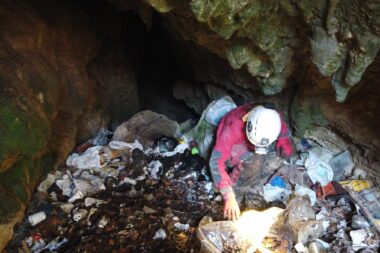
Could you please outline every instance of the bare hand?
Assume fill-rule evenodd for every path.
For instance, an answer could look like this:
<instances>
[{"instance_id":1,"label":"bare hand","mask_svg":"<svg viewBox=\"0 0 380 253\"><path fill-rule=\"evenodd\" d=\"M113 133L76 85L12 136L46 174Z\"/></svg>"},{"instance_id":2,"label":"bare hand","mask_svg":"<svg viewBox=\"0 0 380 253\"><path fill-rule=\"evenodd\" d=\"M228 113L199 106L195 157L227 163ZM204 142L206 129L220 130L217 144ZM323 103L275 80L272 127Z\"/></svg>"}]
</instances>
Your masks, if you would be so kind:
<instances>
[{"instance_id":1,"label":"bare hand","mask_svg":"<svg viewBox=\"0 0 380 253\"><path fill-rule=\"evenodd\" d=\"M234 221L238 219L240 216L240 209L238 204L235 198L233 197L226 199L224 206L224 217Z\"/></svg>"}]
</instances>

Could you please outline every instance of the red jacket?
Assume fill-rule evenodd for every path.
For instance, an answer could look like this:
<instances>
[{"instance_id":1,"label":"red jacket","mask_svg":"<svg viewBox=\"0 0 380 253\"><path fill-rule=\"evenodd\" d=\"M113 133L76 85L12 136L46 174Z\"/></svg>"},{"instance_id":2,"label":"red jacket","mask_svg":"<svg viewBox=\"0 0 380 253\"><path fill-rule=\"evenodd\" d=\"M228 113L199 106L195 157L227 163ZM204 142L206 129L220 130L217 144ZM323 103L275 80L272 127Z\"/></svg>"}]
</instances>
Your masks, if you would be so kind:
<instances>
[{"instance_id":1,"label":"red jacket","mask_svg":"<svg viewBox=\"0 0 380 253\"><path fill-rule=\"evenodd\" d=\"M240 170L235 168L240 166L242 160L247 156L249 151L255 151L255 146L247 139L245 128L245 123L242 118L255 106L252 104L246 104L248 105L243 105L236 108L231 111L222 118L218 126L216 136L216 143L210 158L210 167L212 176L215 184L220 190L222 194L232 191L232 187L238 178ZM291 143L289 140L290 134L286 124L281 115L281 130L276 147L278 148L282 148L286 155L290 155L293 152ZM234 168L231 174L228 174L226 170L226 164L228 162L230 167Z\"/></svg>"}]
</instances>

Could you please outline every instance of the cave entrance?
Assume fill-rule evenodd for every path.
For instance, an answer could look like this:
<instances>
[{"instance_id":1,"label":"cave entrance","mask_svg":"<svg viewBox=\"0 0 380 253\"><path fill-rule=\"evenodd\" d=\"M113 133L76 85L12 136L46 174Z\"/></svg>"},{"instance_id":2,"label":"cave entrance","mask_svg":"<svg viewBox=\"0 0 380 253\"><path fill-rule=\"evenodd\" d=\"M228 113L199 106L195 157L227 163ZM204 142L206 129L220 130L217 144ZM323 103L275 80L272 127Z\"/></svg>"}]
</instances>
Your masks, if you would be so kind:
<instances>
[{"instance_id":1,"label":"cave entrance","mask_svg":"<svg viewBox=\"0 0 380 253\"><path fill-rule=\"evenodd\" d=\"M377 112L379 91L376 87L380 57L375 57L359 84L353 88L345 103L336 103L350 90L339 82L351 70L342 65L330 78L317 60L331 59L323 55L318 58L312 48L322 35L317 33L312 43L304 43L312 31L302 19L296 27L297 38L279 37L288 46L275 53L240 32L227 36L231 27L216 31L220 24L227 21L219 16L203 22L201 16L196 20L185 6L178 2L173 11L161 1L84 0L63 2L40 0L11 2L6 0L0 3L0 69L0 132L0 201L0 248L8 252L205 252L326 252L331 249L337 252L376 252L379 248L380 195L378 181L380 143L377 128L380 116ZM275 136L264 136L258 144L251 133L260 127L247 127L256 123L249 112L256 107L276 115L274 123L265 125L265 130L275 128L279 131ZM268 44L274 32L268 28L268 35L262 37ZM225 216L238 216L238 222L227 221ZM323 37L332 48L335 44L332 38ZM234 22L243 22L240 17L233 16ZM253 210L241 216L236 212Z\"/></svg>"}]
</instances>

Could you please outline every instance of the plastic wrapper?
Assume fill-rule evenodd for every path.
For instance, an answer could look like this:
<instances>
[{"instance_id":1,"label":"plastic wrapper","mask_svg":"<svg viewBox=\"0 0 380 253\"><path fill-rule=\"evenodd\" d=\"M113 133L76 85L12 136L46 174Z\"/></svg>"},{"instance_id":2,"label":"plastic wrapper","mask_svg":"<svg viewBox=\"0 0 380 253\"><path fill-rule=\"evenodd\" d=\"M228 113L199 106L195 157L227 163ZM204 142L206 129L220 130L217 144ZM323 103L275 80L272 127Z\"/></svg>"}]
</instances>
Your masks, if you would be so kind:
<instances>
[{"instance_id":1,"label":"plastic wrapper","mask_svg":"<svg viewBox=\"0 0 380 253\"><path fill-rule=\"evenodd\" d=\"M311 205L314 205L316 201L316 193L312 190L308 188L298 185L296 185L295 188L295 195L300 196L308 196L311 202Z\"/></svg>"},{"instance_id":2,"label":"plastic wrapper","mask_svg":"<svg viewBox=\"0 0 380 253\"><path fill-rule=\"evenodd\" d=\"M334 174L333 180L335 181L342 180L346 178L352 174L352 171L355 165L354 164L351 158L350 152L347 150L336 156L329 161L329 164L333 170Z\"/></svg>"},{"instance_id":3,"label":"plastic wrapper","mask_svg":"<svg viewBox=\"0 0 380 253\"><path fill-rule=\"evenodd\" d=\"M273 207L261 212L252 210L243 213L239 220L236 222L229 221L205 222L203 221L210 218L204 217L197 230L197 236L201 243L203 252L213 253L230 252L254 252L258 249L262 249L262 242L265 236L269 235L273 225L274 225L283 211L283 209Z\"/></svg>"},{"instance_id":4,"label":"plastic wrapper","mask_svg":"<svg viewBox=\"0 0 380 253\"><path fill-rule=\"evenodd\" d=\"M307 168L307 172L312 182L315 183L319 182L323 187L333 180L333 171L329 164L325 162L315 153L311 151L309 151L309 155L305 162L305 167Z\"/></svg>"},{"instance_id":5,"label":"plastic wrapper","mask_svg":"<svg viewBox=\"0 0 380 253\"><path fill-rule=\"evenodd\" d=\"M236 107L233 101L230 97L226 96L210 103L207 108L203 112L201 117L196 126L186 133L184 134L184 138L190 140L195 140L198 144L199 151L199 155L204 158L208 157L211 144L213 142L215 129L219 122L222 117L231 110Z\"/></svg>"},{"instance_id":6,"label":"plastic wrapper","mask_svg":"<svg viewBox=\"0 0 380 253\"><path fill-rule=\"evenodd\" d=\"M299 222L301 222L309 220L315 220L315 214L314 210L311 205L310 200L307 196L302 196L300 197L296 197L291 200L287 206L287 208L285 209L283 217L285 226L286 226L291 230L289 231L295 230L292 228L296 227Z\"/></svg>"}]
</instances>

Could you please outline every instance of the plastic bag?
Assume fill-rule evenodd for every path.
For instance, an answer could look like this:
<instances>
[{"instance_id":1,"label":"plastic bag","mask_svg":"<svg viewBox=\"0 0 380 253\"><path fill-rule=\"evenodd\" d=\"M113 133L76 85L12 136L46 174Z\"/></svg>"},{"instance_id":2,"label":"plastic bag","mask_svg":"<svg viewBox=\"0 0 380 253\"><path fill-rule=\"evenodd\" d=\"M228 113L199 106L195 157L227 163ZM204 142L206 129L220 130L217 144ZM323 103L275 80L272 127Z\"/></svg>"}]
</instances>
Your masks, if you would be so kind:
<instances>
[{"instance_id":1,"label":"plastic bag","mask_svg":"<svg viewBox=\"0 0 380 253\"><path fill-rule=\"evenodd\" d=\"M350 152L347 150L342 153L336 156L329 161L329 164L333 170L334 174L334 181L344 180L346 178L352 174L352 171L355 165L352 160L351 157Z\"/></svg>"},{"instance_id":2,"label":"plastic bag","mask_svg":"<svg viewBox=\"0 0 380 253\"><path fill-rule=\"evenodd\" d=\"M329 164L325 162L319 157L317 153L310 151L309 150L309 155L306 160L305 163L305 167L307 168L307 172L310 178L313 183L319 182L323 187L333 180L333 171Z\"/></svg>"},{"instance_id":3,"label":"plastic bag","mask_svg":"<svg viewBox=\"0 0 380 253\"><path fill-rule=\"evenodd\" d=\"M198 144L199 151L199 155L207 159L209 155L209 151L211 143L213 142L215 129L219 122L222 117L231 110L236 107L233 101L230 97L226 96L210 103L207 108L203 112L201 117L196 126L188 132L184 134L185 139L191 140L195 140ZM215 115L212 114L215 113Z\"/></svg>"},{"instance_id":4,"label":"plastic bag","mask_svg":"<svg viewBox=\"0 0 380 253\"><path fill-rule=\"evenodd\" d=\"M244 212L237 222L227 221L222 221L212 222L211 218L207 216L203 218L197 230L197 237L201 242L202 248L202 252L215 253L219 253L227 251L232 248L235 249L231 252L255 252L256 249L262 249L262 240L269 234L272 227L277 221L278 217L282 214L283 209L275 207L260 212L255 210ZM205 220L211 221L207 224Z\"/></svg>"},{"instance_id":5,"label":"plastic bag","mask_svg":"<svg viewBox=\"0 0 380 253\"><path fill-rule=\"evenodd\" d=\"M233 109L237 107L230 97L226 96L214 101L207 107L205 111L206 111L205 120L209 123L215 126L217 126L222 118L229 112Z\"/></svg>"}]
</instances>

